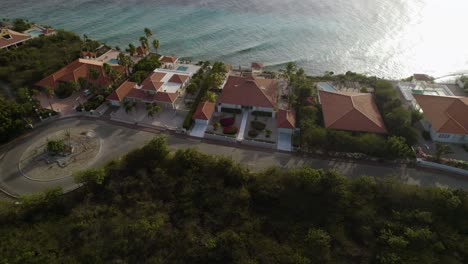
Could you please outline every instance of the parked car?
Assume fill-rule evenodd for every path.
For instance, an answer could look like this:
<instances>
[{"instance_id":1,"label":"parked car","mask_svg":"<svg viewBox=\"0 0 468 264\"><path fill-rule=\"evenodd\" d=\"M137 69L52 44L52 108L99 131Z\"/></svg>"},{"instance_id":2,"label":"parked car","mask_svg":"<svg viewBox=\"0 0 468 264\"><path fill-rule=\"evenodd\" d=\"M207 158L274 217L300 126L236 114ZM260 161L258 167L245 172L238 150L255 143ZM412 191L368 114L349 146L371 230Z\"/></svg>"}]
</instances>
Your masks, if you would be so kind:
<instances>
[{"instance_id":1,"label":"parked car","mask_svg":"<svg viewBox=\"0 0 468 264\"><path fill-rule=\"evenodd\" d=\"M92 93L90 89L87 89L83 91L83 95L86 96L88 96Z\"/></svg>"}]
</instances>

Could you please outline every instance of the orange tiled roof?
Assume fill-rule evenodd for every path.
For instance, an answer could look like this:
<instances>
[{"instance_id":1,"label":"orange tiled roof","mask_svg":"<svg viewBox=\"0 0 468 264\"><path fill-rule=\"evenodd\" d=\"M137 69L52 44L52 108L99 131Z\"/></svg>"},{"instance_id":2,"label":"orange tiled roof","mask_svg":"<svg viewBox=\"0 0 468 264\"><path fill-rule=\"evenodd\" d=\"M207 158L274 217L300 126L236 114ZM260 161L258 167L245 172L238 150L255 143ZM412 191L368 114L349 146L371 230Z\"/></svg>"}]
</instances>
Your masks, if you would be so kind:
<instances>
[{"instance_id":1,"label":"orange tiled roof","mask_svg":"<svg viewBox=\"0 0 468 264\"><path fill-rule=\"evenodd\" d=\"M189 77L185 75L174 74L169 80L169 82L178 83L183 84Z\"/></svg>"},{"instance_id":2,"label":"orange tiled roof","mask_svg":"<svg viewBox=\"0 0 468 264\"><path fill-rule=\"evenodd\" d=\"M252 106L273 108L277 105L278 89L278 84L277 80L267 79L257 79L252 76L248 77L229 76L229 77L218 100L221 103L248 106Z\"/></svg>"},{"instance_id":3,"label":"orange tiled roof","mask_svg":"<svg viewBox=\"0 0 468 264\"><path fill-rule=\"evenodd\" d=\"M44 78L35 84L36 86L45 87L55 88L59 82L65 82L72 81L77 82L80 77L85 79L91 83L106 86L109 82L106 77L103 67L103 63L98 61L85 59L77 59L61 69L50 75ZM99 76L97 80L91 79L89 75L89 70L92 68L96 69L99 72ZM110 65L115 69L120 72L125 72L125 67L118 65Z\"/></svg>"},{"instance_id":4,"label":"orange tiled roof","mask_svg":"<svg viewBox=\"0 0 468 264\"><path fill-rule=\"evenodd\" d=\"M149 49L145 47L141 46L138 46L136 50L137 54L142 55L144 55L148 53L149 51Z\"/></svg>"},{"instance_id":5,"label":"orange tiled roof","mask_svg":"<svg viewBox=\"0 0 468 264\"><path fill-rule=\"evenodd\" d=\"M413 94L414 97L421 108L426 119L432 124L432 128L438 133L459 134L468 134L468 97L433 96L429 95Z\"/></svg>"},{"instance_id":6,"label":"orange tiled roof","mask_svg":"<svg viewBox=\"0 0 468 264\"><path fill-rule=\"evenodd\" d=\"M43 30L42 29L42 33L45 35L51 34L51 33L55 32L55 30L51 28L47 28Z\"/></svg>"},{"instance_id":7,"label":"orange tiled roof","mask_svg":"<svg viewBox=\"0 0 468 264\"><path fill-rule=\"evenodd\" d=\"M251 64L251 68L254 69L261 69L265 66L261 63L254 62L252 63Z\"/></svg>"},{"instance_id":8,"label":"orange tiled roof","mask_svg":"<svg viewBox=\"0 0 468 264\"><path fill-rule=\"evenodd\" d=\"M431 81L430 75L429 77L427 74L414 74L413 77L415 80L420 81Z\"/></svg>"},{"instance_id":9,"label":"orange tiled roof","mask_svg":"<svg viewBox=\"0 0 468 264\"><path fill-rule=\"evenodd\" d=\"M163 63L174 63L176 62L178 58L173 56L165 56L161 57L159 61Z\"/></svg>"},{"instance_id":10,"label":"orange tiled roof","mask_svg":"<svg viewBox=\"0 0 468 264\"><path fill-rule=\"evenodd\" d=\"M194 114L193 115L193 119L209 120L215 110L215 103L209 102L210 101L205 101L201 103L200 103L197 108Z\"/></svg>"},{"instance_id":11,"label":"orange tiled roof","mask_svg":"<svg viewBox=\"0 0 468 264\"><path fill-rule=\"evenodd\" d=\"M107 98L107 100L122 101L130 92L136 85L136 83L134 82L126 81L123 83L110 94Z\"/></svg>"},{"instance_id":12,"label":"orange tiled roof","mask_svg":"<svg viewBox=\"0 0 468 264\"><path fill-rule=\"evenodd\" d=\"M277 113L276 117L277 123L277 128L281 128L294 129L296 126L296 120L295 113L291 111L285 110L279 110Z\"/></svg>"},{"instance_id":13,"label":"orange tiled roof","mask_svg":"<svg viewBox=\"0 0 468 264\"><path fill-rule=\"evenodd\" d=\"M158 91L164 84L165 83L160 81L166 76L166 73L156 72L157 73L152 73L141 83L142 87L143 90Z\"/></svg>"},{"instance_id":14,"label":"orange tiled roof","mask_svg":"<svg viewBox=\"0 0 468 264\"><path fill-rule=\"evenodd\" d=\"M364 93L347 93L331 92L320 90L319 95L322 107L325 125L326 128L353 131L379 133L387 133L383 120L374 101L372 94Z\"/></svg>"},{"instance_id":15,"label":"orange tiled roof","mask_svg":"<svg viewBox=\"0 0 468 264\"><path fill-rule=\"evenodd\" d=\"M8 29L0 29L0 49L3 48L19 43L23 42L31 38L31 36L26 34L21 33Z\"/></svg>"}]
</instances>

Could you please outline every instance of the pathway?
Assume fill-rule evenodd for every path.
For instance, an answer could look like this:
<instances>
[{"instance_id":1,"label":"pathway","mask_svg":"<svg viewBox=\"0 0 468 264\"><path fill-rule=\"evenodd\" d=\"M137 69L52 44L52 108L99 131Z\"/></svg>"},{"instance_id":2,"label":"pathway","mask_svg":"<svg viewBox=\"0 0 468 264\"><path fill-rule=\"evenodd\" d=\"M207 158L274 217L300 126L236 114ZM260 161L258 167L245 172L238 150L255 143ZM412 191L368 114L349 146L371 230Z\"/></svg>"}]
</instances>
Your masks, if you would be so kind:
<instances>
[{"instance_id":1,"label":"pathway","mask_svg":"<svg viewBox=\"0 0 468 264\"><path fill-rule=\"evenodd\" d=\"M242 141L244 138L244 134L247 122L249 111L244 109L244 110L241 111L243 112L241 124L239 130L237 137L237 141Z\"/></svg>"}]
</instances>

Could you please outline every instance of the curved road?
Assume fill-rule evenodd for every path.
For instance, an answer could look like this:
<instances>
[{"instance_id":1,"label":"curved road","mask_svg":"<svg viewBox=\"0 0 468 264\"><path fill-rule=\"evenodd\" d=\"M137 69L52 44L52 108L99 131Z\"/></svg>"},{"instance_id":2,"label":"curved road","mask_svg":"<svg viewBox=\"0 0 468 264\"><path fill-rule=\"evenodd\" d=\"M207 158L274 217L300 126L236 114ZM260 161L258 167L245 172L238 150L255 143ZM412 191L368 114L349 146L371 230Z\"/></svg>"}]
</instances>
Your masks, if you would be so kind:
<instances>
[{"instance_id":1,"label":"curved road","mask_svg":"<svg viewBox=\"0 0 468 264\"><path fill-rule=\"evenodd\" d=\"M328 160L322 160L269 150L247 147L234 147L218 143L184 137L168 135L166 141L172 150L194 147L207 154L227 156L253 170L259 170L274 166L286 168L300 167L307 164L315 168L335 169L350 177L355 177L363 175L367 175L379 178L389 176L394 177L406 183L427 186L445 186L468 190L468 179L464 179L460 176L451 175L436 171L430 171L396 165L392 166L382 166L367 164ZM155 130L149 129L140 129L133 126L120 124L105 120L93 120L74 118L70 119L59 120L34 130L31 134L16 141L13 147L0 153L0 188L5 192L15 195L36 193L58 185L66 191L77 187L72 177L50 182L44 182L32 181L24 177L19 173L17 165L22 153L33 141L55 132L69 128L81 128L85 130L94 130L102 140L101 150L95 160L88 167L99 166L112 159L123 155L131 150L139 147L159 133Z\"/></svg>"}]
</instances>

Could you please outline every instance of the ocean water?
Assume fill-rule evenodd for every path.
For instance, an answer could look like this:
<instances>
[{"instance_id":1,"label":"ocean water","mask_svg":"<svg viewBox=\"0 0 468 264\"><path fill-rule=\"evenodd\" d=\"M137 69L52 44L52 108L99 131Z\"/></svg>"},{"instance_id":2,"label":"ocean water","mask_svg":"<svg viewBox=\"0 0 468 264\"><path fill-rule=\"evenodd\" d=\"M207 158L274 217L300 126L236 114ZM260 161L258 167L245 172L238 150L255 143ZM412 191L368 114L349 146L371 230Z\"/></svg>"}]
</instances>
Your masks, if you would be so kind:
<instances>
[{"instance_id":1,"label":"ocean water","mask_svg":"<svg viewBox=\"0 0 468 264\"><path fill-rule=\"evenodd\" d=\"M235 66L247 66L255 60L275 69L293 60L311 74L321 74L325 71L344 72L349 70L389 78L402 78L417 72L424 72L437 76L468 70L468 36L465 29L468 24L468 0L232 0L63 0L0 0L0 18L27 18L38 23L74 31L105 42L113 46L125 47L130 42L137 44L145 26L151 28L161 43L160 53L200 60L221 60Z\"/></svg>"}]
</instances>

